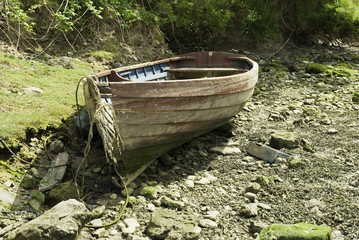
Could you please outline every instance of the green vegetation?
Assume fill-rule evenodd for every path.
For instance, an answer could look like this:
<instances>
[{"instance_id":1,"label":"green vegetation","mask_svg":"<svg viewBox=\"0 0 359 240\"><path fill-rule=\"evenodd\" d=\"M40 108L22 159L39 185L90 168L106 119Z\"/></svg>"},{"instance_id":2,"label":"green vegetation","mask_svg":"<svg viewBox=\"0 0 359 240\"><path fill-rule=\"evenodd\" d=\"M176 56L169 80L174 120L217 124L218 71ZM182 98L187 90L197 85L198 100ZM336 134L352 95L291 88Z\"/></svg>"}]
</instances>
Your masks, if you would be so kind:
<instances>
[{"instance_id":1,"label":"green vegetation","mask_svg":"<svg viewBox=\"0 0 359 240\"><path fill-rule=\"evenodd\" d=\"M332 231L330 227L322 225L322 226L312 224L302 223L298 223L292 225L278 224L274 224L262 229L256 240L278 239L289 240L295 239L308 240L314 239L319 240L330 240Z\"/></svg>"},{"instance_id":2,"label":"green vegetation","mask_svg":"<svg viewBox=\"0 0 359 240\"><path fill-rule=\"evenodd\" d=\"M91 54L96 60L101 61L112 61L116 55L115 53L104 51L94 51L96 52L91 52Z\"/></svg>"},{"instance_id":3,"label":"green vegetation","mask_svg":"<svg viewBox=\"0 0 359 240\"><path fill-rule=\"evenodd\" d=\"M171 46L176 49L188 48L193 49L200 47L222 46L224 40L231 42L246 38L257 40L276 39L286 39L290 36L295 40L304 40L308 34L325 33L358 34L359 18L359 2L355 0L302 0L284 1L276 0L272 1L250 0L219 0L215 1L205 0L150 0L146 1L132 0L117 1L113 0L69 0L65 1L59 0L42 1L38 0L11 0L3 3L0 7L0 14L6 23L0 26L8 39L25 45L30 42L20 41L27 34L32 40L45 38L64 37L66 41L73 43L80 41L88 37L97 37L101 32L101 28L106 27L118 32L117 36L122 35L125 30L135 26L139 23L146 26L159 26L165 36L158 36L158 40L167 39Z\"/></svg>"},{"instance_id":4,"label":"green vegetation","mask_svg":"<svg viewBox=\"0 0 359 240\"><path fill-rule=\"evenodd\" d=\"M88 75L92 72L90 65L78 61L74 61L75 69L67 69L60 67L55 67L49 66L43 63L33 61L33 62L21 60L12 56L0 53L0 67L3 77L0 83L0 138L24 138L26 129L32 128L35 129L45 129L52 126L55 127L61 126L63 119L67 119L76 111L75 100L75 90L80 77ZM30 87L36 87L44 91L42 94L38 93L25 93L24 89Z\"/></svg>"},{"instance_id":5,"label":"green vegetation","mask_svg":"<svg viewBox=\"0 0 359 240\"><path fill-rule=\"evenodd\" d=\"M347 77L354 77L355 74L359 72L355 67L355 65L346 63L340 63L335 66L331 66L327 65L313 63L305 66L306 72L316 74L320 74L331 75Z\"/></svg>"}]
</instances>

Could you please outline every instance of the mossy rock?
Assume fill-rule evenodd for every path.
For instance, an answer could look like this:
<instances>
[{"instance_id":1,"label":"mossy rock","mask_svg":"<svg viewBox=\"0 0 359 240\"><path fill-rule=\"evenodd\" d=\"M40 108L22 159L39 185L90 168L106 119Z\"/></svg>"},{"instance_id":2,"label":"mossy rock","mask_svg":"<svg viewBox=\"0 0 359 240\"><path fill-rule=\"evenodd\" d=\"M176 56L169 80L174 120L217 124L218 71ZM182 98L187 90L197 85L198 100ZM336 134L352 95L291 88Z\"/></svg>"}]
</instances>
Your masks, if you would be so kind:
<instances>
[{"instance_id":1,"label":"mossy rock","mask_svg":"<svg viewBox=\"0 0 359 240\"><path fill-rule=\"evenodd\" d=\"M129 207L133 207L137 202L137 201L136 197L132 196L129 196L128 205Z\"/></svg>"},{"instance_id":2,"label":"mossy rock","mask_svg":"<svg viewBox=\"0 0 359 240\"><path fill-rule=\"evenodd\" d=\"M303 223L299 223L291 225L278 224L274 224L263 229L258 236L256 240L267 240L271 239L290 240L331 240L331 228L327 226L320 226L311 224Z\"/></svg>"},{"instance_id":3,"label":"mossy rock","mask_svg":"<svg viewBox=\"0 0 359 240\"><path fill-rule=\"evenodd\" d=\"M183 239L194 240L199 238L200 228L196 227L198 224L199 220L198 216L193 215L179 214L175 211L167 209L159 209L154 212L150 221L146 228L146 231L149 236L154 239Z\"/></svg>"},{"instance_id":4,"label":"mossy rock","mask_svg":"<svg viewBox=\"0 0 359 240\"><path fill-rule=\"evenodd\" d=\"M151 198L155 198L157 197L158 189L159 191L159 186L157 185L155 186L147 186L143 187L141 191L140 190L140 195Z\"/></svg>"},{"instance_id":5,"label":"mossy rock","mask_svg":"<svg viewBox=\"0 0 359 240\"><path fill-rule=\"evenodd\" d=\"M353 95L352 100L354 102L359 102L359 92L355 92Z\"/></svg>"},{"instance_id":6,"label":"mossy rock","mask_svg":"<svg viewBox=\"0 0 359 240\"><path fill-rule=\"evenodd\" d=\"M292 168L301 168L305 167L306 163L305 161L298 156L292 156L290 157L289 158L289 167Z\"/></svg>"},{"instance_id":7,"label":"mossy rock","mask_svg":"<svg viewBox=\"0 0 359 240\"><path fill-rule=\"evenodd\" d=\"M253 92L253 96L259 95L262 91L260 88L256 87L255 87Z\"/></svg>"},{"instance_id":8,"label":"mossy rock","mask_svg":"<svg viewBox=\"0 0 359 240\"><path fill-rule=\"evenodd\" d=\"M275 181L275 177L271 176L257 176L254 181L257 183L258 183L263 186L270 185L268 184L273 184Z\"/></svg>"},{"instance_id":9,"label":"mossy rock","mask_svg":"<svg viewBox=\"0 0 359 240\"><path fill-rule=\"evenodd\" d=\"M45 194L39 191L36 192L31 195L31 199L29 203L32 208L36 211L39 212L43 210L44 208L45 198Z\"/></svg>"},{"instance_id":10,"label":"mossy rock","mask_svg":"<svg viewBox=\"0 0 359 240\"><path fill-rule=\"evenodd\" d=\"M66 182L58 184L55 188L50 190L48 194L48 200L52 203L56 203L54 204L70 199L77 199L78 197L78 190L76 185L74 182L68 181L70 182Z\"/></svg>"},{"instance_id":11,"label":"mossy rock","mask_svg":"<svg viewBox=\"0 0 359 240\"><path fill-rule=\"evenodd\" d=\"M359 54L354 54L356 55L351 55L350 57L352 60L359 61Z\"/></svg>"},{"instance_id":12,"label":"mossy rock","mask_svg":"<svg viewBox=\"0 0 359 240\"><path fill-rule=\"evenodd\" d=\"M303 109L303 113L302 115L303 117L310 116L316 116L321 114L320 108L319 110L317 107L313 107L309 106L311 107L306 107Z\"/></svg>"},{"instance_id":13,"label":"mossy rock","mask_svg":"<svg viewBox=\"0 0 359 240\"><path fill-rule=\"evenodd\" d=\"M37 183L36 179L32 176L28 174L26 175L25 175L20 184L21 187L25 189L35 189L37 187Z\"/></svg>"},{"instance_id":14,"label":"mossy rock","mask_svg":"<svg viewBox=\"0 0 359 240\"><path fill-rule=\"evenodd\" d=\"M314 64L310 64L306 65L305 69L307 73L316 74L324 73L328 72L328 68L330 68L326 65L318 64L312 63Z\"/></svg>"},{"instance_id":15,"label":"mossy rock","mask_svg":"<svg viewBox=\"0 0 359 240\"><path fill-rule=\"evenodd\" d=\"M278 149L284 148L289 149L293 149L298 147L300 142L300 138L298 134L294 132L278 132L271 135L270 144L271 147Z\"/></svg>"}]
</instances>

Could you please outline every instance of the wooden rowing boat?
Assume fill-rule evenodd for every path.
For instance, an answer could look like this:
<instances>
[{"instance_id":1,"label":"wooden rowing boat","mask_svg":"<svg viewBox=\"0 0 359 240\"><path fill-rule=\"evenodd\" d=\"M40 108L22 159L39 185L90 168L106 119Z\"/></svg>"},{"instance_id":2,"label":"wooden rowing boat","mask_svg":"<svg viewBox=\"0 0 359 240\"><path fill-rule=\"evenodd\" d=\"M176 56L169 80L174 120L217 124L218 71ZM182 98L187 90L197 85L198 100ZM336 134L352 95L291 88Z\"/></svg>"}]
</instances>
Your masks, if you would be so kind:
<instances>
[{"instance_id":1,"label":"wooden rowing boat","mask_svg":"<svg viewBox=\"0 0 359 240\"><path fill-rule=\"evenodd\" d=\"M104 144L105 151L108 157L116 162L121 174L126 178L127 184L132 181L156 159L171 149L179 146L195 137L208 132L227 122L240 111L253 92L258 76L258 64L249 58L236 54L220 52L196 52L172 58L105 71L88 77L84 86L84 91L87 109L91 120L95 122Z\"/></svg>"}]
</instances>

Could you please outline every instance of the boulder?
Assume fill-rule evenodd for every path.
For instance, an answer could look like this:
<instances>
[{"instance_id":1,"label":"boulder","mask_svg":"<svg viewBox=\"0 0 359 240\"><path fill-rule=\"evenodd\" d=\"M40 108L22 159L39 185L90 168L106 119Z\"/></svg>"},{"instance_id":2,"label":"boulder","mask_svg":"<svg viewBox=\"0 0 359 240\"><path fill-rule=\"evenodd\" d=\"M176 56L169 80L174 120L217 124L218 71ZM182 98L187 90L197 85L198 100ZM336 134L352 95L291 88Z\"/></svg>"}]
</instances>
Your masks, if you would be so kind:
<instances>
[{"instance_id":1,"label":"boulder","mask_svg":"<svg viewBox=\"0 0 359 240\"><path fill-rule=\"evenodd\" d=\"M71 240L75 239L83 226L90 218L91 214L84 204L74 199L70 199L60 203L55 206L51 209L45 212L45 213L29 222L26 223L15 230L15 233L12 239L17 240L40 239L43 240Z\"/></svg>"},{"instance_id":2,"label":"boulder","mask_svg":"<svg viewBox=\"0 0 359 240\"><path fill-rule=\"evenodd\" d=\"M300 138L298 134L294 132L278 132L273 134L272 133L270 140L270 146L277 149L285 148L288 149L293 149L299 146L300 140Z\"/></svg>"},{"instance_id":3,"label":"boulder","mask_svg":"<svg viewBox=\"0 0 359 240\"><path fill-rule=\"evenodd\" d=\"M146 229L147 234L153 239L179 239L194 240L199 238L200 230L201 229L197 226L199 221L198 216L191 215L177 214L175 211L167 209L159 209L154 211L151 220L147 226Z\"/></svg>"}]
</instances>

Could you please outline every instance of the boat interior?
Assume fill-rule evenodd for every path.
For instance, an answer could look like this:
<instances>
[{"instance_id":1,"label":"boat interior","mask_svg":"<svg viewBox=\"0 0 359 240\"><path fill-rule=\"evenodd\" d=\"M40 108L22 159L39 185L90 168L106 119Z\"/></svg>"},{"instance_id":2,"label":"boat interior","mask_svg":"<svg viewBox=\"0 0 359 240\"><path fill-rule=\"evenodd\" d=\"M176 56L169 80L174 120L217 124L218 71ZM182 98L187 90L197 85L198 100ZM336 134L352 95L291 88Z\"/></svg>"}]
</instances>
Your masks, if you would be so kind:
<instances>
[{"instance_id":1,"label":"boat interior","mask_svg":"<svg viewBox=\"0 0 359 240\"><path fill-rule=\"evenodd\" d=\"M137 65L127 68L114 69L98 77L100 82L124 82L128 81L135 82L160 81L173 80L200 79L203 78L227 76L238 74L248 71L253 67L246 59L233 54L202 52L200 53L190 54L175 58L169 59L166 61L157 62Z\"/></svg>"}]
</instances>

